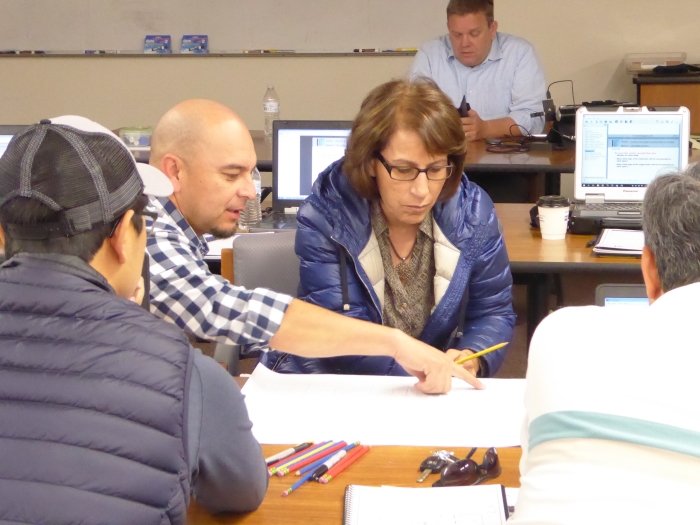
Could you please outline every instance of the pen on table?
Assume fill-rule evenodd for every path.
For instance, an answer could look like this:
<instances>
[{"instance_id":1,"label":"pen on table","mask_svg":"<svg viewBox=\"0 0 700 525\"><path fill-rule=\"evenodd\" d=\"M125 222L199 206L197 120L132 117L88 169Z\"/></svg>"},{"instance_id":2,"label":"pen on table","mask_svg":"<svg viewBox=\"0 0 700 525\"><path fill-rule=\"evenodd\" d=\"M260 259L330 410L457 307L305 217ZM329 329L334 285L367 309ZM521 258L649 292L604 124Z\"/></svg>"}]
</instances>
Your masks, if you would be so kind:
<instances>
[{"instance_id":1,"label":"pen on table","mask_svg":"<svg viewBox=\"0 0 700 525\"><path fill-rule=\"evenodd\" d=\"M282 496L287 496L293 492L295 490L308 481L312 476L313 474L314 473L310 472L299 480L286 490L282 492Z\"/></svg>"},{"instance_id":2,"label":"pen on table","mask_svg":"<svg viewBox=\"0 0 700 525\"><path fill-rule=\"evenodd\" d=\"M318 481L320 477L328 472L330 468L331 468L342 460L347 454L347 450L343 449L338 452L325 462L314 470L311 479L315 481Z\"/></svg>"},{"instance_id":3,"label":"pen on table","mask_svg":"<svg viewBox=\"0 0 700 525\"><path fill-rule=\"evenodd\" d=\"M358 53L376 53L380 52L380 49L376 48L357 48L353 50L353 52Z\"/></svg>"},{"instance_id":4,"label":"pen on table","mask_svg":"<svg viewBox=\"0 0 700 525\"><path fill-rule=\"evenodd\" d=\"M481 356L506 346L509 342L503 342L476 353L461 358L454 363L457 364L462 364L472 359L477 358Z\"/></svg>"},{"instance_id":5,"label":"pen on table","mask_svg":"<svg viewBox=\"0 0 700 525\"><path fill-rule=\"evenodd\" d=\"M586 244L586 248L588 248L594 246L598 241L600 237L600 234L592 239Z\"/></svg>"},{"instance_id":6,"label":"pen on table","mask_svg":"<svg viewBox=\"0 0 700 525\"><path fill-rule=\"evenodd\" d=\"M281 467L276 472L277 476L283 476L287 474L291 471L308 465L342 448L348 444L344 441L334 443L329 447L317 453L305 458L300 458L300 460L289 465Z\"/></svg>"},{"instance_id":7,"label":"pen on table","mask_svg":"<svg viewBox=\"0 0 700 525\"><path fill-rule=\"evenodd\" d=\"M371 446L363 446L355 449L342 460L332 468L323 476L319 480L320 483L328 483L346 469L359 459L370 450Z\"/></svg>"},{"instance_id":8,"label":"pen on table","mask_svg":"<svg viewBox=\"0 0 700 525\"><path fill-rule=\"evenodd\" d=\"M300 476L305 474L309 471L316 469L337 455L343 452L343 457L352 449L359 445L359 442L354 442L344 447L337 452L331 457L331 455L326 456L313 463L306 466L297 471L295 475ZM316 478L313 479L316 480Z\"/></svg>"},{"instance_id":9,"label":"pen on table","mask_svg":"<svg viewBox=\"0 0 700 525\"><path fill-rule=\"evenodd\" d=\"M313 442L306 442L285 450L268 458L265 459L266 463L268 466L272 463L290 456L313 445Z\"/></svg>"},{"instance_id":10,"label":"pen on table","mask_svg":"<svg viewBox=\"0 0 700 525\"><path fill-rule=\"evenodd\" d=\"M329 447L333 445L333 441L326 441L296 454L282 461L268 469L270 476L274 475L277 471L279 469L286 467L295 463L299 460L313 455L321 450Z\"/></svg>"}]
</instances>

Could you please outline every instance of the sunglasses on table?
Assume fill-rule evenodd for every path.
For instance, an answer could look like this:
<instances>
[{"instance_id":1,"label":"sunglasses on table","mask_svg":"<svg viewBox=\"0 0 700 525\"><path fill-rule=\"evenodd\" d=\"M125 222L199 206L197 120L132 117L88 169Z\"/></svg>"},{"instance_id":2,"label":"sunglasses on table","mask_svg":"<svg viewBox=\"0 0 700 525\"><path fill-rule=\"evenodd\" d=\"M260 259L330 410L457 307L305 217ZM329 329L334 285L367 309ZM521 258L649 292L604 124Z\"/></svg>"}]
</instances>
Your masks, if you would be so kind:
<instances>
[{"instance_id":1,"label":"sunglasses on table","mask_svg":"<svg viewBox=\"0 0 700 525\"><path fill-rule=\"evenodd\" d=\"M498 477L502 471L498 456L496 449L492 447L487 450L480 465L470 458L476 449L472 449L467 458L460 460L450 464L443 469L440 479L431 486L436 487L467 486L476 485L484 481Z\"/></svg>"}]
</instances>

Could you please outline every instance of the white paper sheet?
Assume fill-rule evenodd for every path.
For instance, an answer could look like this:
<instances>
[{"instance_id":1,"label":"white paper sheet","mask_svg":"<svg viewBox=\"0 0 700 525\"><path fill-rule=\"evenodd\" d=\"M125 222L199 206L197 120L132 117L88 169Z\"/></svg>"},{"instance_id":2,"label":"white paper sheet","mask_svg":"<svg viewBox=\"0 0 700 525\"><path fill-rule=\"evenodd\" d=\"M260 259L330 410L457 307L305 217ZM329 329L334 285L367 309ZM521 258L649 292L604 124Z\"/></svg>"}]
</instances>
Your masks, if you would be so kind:
<instances>
[{"instance_id":1,"label":"white paper sheet","mask_svg":"<svg viewBox=\"0 0 700 525\"><path fill-rule=\"evenodd\" d=\"M302 374L279 374L259 365L243 388L250 417L253 423L253 433L259 442L266 444L283 444L327 440L360 441L364 444L448 447L496 447L519 446L521 425L524 417L524 379L482 379L486 390L476 390L460 380L453 379L453 388L449 394L436 396L422 394L413 387L417 379L410 377L361 376Z\"/></svg>"},{"instance_id":2,"label":"white paper sheet","mask_svg":"<svg viewBox=\"0 0 700 525\"><path fill-rule=\"evenodd\" d=\"M501 485L491 485L460 487L448 487L430 490L382 486L376 487L352 485L350 489L350 496L346 502L346 516L345 523L349 525L502 525L506 523L501 489Z\"/></svg>"}]
</instances>

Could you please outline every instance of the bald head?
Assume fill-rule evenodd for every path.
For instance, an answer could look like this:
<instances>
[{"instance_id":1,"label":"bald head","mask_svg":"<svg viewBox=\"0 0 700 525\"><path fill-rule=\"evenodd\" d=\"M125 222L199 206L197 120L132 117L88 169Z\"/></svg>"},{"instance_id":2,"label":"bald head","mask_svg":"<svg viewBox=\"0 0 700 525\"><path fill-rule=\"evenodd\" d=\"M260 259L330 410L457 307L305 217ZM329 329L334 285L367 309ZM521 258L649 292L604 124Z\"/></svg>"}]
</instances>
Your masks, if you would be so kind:
<instances>
[{"instance_id":1,"label":"bald head","mask_svg":"<svg viewBox=\"0 0 700 525\"><path fill-rule=\"evenodd\" d=\"M191 99L182 102L173 107L161 118L152 135L150 163L158 168L162 159L167 154L171 154L181 157L192 157L198 154L211 140L211 135L219 130L221 126L225 124L239 134L242 141L251 141L250 135L244 123L236 113L226 106L215 101L203 99Z\"/></svg>"}]
</instances>

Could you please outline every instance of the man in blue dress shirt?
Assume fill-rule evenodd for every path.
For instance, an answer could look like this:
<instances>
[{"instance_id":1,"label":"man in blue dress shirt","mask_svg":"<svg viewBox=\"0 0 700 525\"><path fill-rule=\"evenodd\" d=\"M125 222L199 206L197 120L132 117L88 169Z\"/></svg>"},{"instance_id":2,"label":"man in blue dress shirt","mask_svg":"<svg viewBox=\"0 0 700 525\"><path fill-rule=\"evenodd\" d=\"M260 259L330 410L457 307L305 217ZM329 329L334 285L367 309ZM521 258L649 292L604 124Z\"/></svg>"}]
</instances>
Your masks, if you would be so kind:
<instances>
[{"instance_id":1,"label":"man in blue dress shirt","mask_svg":"<svg viewBox=\"0 0 700 525\"><path fill-rule=\"evenodd\" d=\"M423 45L417 53L410 72L411 78L423 76L433 79L458 108L464 96L472 108L462 120L466 136L470 140L542 132L544 123L543 116L534 117L530 114L543 112L542 102L546 91L545 77L533 46L522 38L497 32L498 24L494 19L494 0L450 0L447 9L447 22L448 34Z\"/></svg>"}]
</instances>

